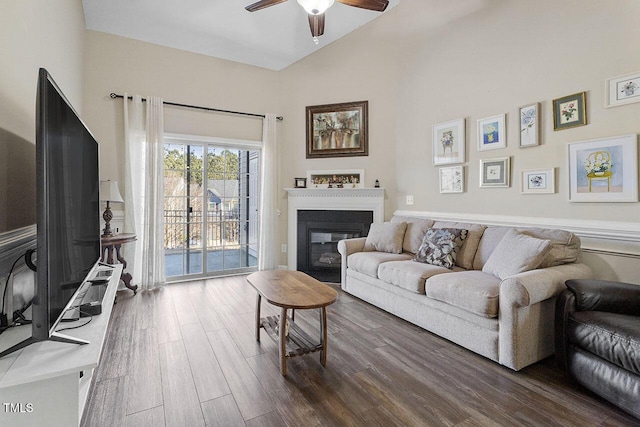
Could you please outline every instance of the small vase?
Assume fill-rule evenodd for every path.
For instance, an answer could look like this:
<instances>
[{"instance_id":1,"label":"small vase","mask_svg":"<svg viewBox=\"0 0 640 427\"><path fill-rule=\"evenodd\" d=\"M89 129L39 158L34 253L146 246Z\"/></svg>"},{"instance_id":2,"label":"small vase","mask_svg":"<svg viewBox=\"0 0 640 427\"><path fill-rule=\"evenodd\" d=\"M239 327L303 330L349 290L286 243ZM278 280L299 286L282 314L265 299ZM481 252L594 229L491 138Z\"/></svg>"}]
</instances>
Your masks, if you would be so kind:
<instances>
[{"instance_id":1,"label":"small vase","mask_svg":"<svg viewBox=\"0 0 640 427\"><path fill-rule=\"evenodd\" d=\"M597 176L603 176L605 172L603 171L599 172L595 172L594 175Z\"/></svg>"}]
</instances>

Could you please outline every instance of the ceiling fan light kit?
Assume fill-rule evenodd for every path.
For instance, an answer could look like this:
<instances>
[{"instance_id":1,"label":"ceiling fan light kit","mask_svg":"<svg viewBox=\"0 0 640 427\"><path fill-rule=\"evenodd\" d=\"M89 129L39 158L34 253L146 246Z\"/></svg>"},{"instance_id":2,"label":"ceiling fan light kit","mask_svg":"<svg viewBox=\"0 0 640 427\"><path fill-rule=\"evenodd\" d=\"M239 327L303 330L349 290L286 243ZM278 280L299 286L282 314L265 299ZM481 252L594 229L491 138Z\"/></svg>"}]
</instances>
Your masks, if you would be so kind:
<instances>
[{"instance_id":1,"label":"ceiling fan light kit","mask_svg":"<svg viewBox=\"0 0 640 427\"><path fill-rule=\"evenodd\" d=\"M305 10L308 14L315 15L319 15L324 13L327 9L333 5L334 0L296 0Z\"/></svg>"},{"instance_id":2,"label":"ceiling fan light kit","mask_svg":"<svg viewBox=\"0 0 640 427\"><path fill-rule=\"evenodd\" d=\"M318 44L318 37L324 34L324 24L325 18L324 14L327 9L333 5L335 0L296 0L302 6L309 15L309 24L314 43ZM336 0L340 3L350 6L379 12L383 12L389 4L389 0ZM284 2L288 0L260 0L245 7L246 11L253 12Z\"/></svg>"}]
</instances>

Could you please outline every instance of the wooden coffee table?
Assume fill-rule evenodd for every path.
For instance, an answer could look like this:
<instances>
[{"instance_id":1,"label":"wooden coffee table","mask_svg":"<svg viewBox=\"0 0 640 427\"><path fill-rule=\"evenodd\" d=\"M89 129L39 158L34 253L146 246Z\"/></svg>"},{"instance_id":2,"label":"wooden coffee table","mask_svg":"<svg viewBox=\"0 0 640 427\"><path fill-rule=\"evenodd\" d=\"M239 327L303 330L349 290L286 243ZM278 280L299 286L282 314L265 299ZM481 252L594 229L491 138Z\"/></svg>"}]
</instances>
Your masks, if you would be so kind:
<instances>
[{"instance_id":1,"label":"wooden coffee table","mask_svg":"<svg viewBox=\"0 0 640 427\"><path fill-rule=\"evenodd\" d=\"M320 360L322 365L326 367L327 331L326 307L336 301L338 295L337 291L302 272L282 270L256 272L248 276L247 281L257 290L256 315L256 340L260 342L260 329L264 328L268 335L278 343L281 366L281 372L283 376L287 373L286 361L287 357L293 357L320 351ZM316 309L320 310L320 341L315 340L294 323L295 309ZM260 308L262 296L271 304L281 308L281 316L260 317ZM286 317L289 309L293 310L291 317ZM281 327L281 319L285 319L285 327Z\"/></svg>"}]
</instances>

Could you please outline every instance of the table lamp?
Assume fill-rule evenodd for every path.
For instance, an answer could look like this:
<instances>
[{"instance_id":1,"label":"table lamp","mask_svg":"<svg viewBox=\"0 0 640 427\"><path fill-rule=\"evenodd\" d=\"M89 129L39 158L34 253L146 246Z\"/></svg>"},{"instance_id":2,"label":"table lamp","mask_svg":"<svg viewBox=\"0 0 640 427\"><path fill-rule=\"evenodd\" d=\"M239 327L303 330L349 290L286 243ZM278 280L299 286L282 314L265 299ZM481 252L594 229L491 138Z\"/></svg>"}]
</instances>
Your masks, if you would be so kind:
<instances>
[{"instance_id":1,"label":"table lamp","mask_svg":"<svg viewBox=\"0 0 640 427\"><path fill-rule=\"evenodd\" d=\"M102 237L109 237L113 235L110 225L110 221L112 220L113 216L110 206L110 202L125 203L119 191L117 181L112 181L109 180L100 182L100 202L106 202L106 208L103 214L103 218L105 222L105 227L103 231Z\"/></svg>"}]
</instances>

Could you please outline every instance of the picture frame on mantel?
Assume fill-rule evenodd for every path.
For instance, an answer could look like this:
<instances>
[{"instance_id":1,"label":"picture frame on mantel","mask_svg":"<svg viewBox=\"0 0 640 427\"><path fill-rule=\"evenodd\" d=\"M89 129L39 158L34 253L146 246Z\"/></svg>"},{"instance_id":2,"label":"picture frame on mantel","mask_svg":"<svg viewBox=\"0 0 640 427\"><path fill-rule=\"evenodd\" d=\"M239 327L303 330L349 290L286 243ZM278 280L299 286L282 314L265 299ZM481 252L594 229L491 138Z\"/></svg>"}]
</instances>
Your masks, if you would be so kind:
<instances>
[{"instance_id":1,"label":"picture frame on mantel","mask_svg":"<svg viewBox=\"0 0 640 427\"><path fill-rule=\"evenodd\" d=\"M364 188L364 169L354 169L352 170L311 170L307 171L307 182L308 188Z\"/></svg>"},{"instance_id":2,"label":"picture frame on mantel","mask_svg":"<svg viewBox=\"0 0 640 427\"><path fill-rule=\"evenodd\" d=\"M353 102L319 105L306 107L306 158L323 158L357 156L368 156L369 149L368 144L368 101Z\"/></svg>"}]
</instances>

